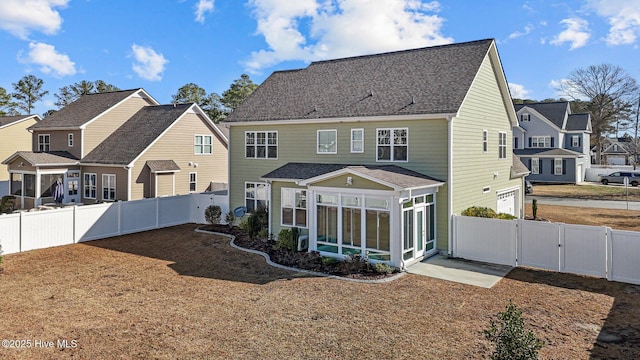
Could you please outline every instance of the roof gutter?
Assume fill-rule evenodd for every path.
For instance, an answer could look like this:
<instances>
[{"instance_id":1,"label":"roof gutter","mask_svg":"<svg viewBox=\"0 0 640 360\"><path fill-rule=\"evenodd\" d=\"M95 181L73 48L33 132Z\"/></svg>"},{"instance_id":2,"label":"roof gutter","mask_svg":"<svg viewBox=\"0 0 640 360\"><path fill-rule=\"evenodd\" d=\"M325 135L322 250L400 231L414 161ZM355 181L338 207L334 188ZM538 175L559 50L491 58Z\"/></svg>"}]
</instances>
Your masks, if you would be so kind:
<instances>
[{"instance_id":1,"label":"roof gutter","mask_svg":"<svg viewBox=\"0 0 640 360\"><path fill-rule=\"evenodd\" d=\"M448 129L448 169L447 182L448 186L447 193L448 200L447 209L448 243L448 251L447 249L448 256L453 256L453 236L452 232L453 228L452 224L453 218L453 152L453 119L456 117L450 117L447 119Z\"/></svg>"},{"instance_id":2,"label":"roof gutter","mask_svg":"<svg viewBox=\"0 0 640 360\"><path fill-rule=\"evenodd\" d=\"M401 115L364 116L360 117L347 117L325 118L295 119L266 120L262 121L258 120L254 121L230 121L224 123L230 126L253 126L257 125L302 124L317 123L347 123L370 122L382 121L403 120L428 120L449 118L450 117L455 116L455 113L440 113L436 114L423 114Z\"/></svg>"}]
</instances>

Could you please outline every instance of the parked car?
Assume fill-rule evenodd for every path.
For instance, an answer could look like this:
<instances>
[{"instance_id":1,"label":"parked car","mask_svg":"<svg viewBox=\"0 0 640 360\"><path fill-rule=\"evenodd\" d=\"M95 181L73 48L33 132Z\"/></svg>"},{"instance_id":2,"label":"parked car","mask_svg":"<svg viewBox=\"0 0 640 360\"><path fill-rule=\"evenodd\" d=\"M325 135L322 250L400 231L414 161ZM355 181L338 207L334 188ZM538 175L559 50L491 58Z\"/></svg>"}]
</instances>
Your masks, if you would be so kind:
<instances>
[{"instance_id":1,"label":"parked car","mask_svg":"<svg viewBox=\"0 0 640 360\"><path fill-rule=\"evenodd\" d=\"M602 176L600 178L600 182L605 185L612 183L616 183L623 184L625 178L628 178L628 184L635 187L640 183L640 173L634 172L615 172L608 175Z\"/></svg>"},{"instance_id":2,"label":"parked car","mask_svg":"<svg viewBox=\"0 0 640 360\"><path fill-rule=\"evenodd\" d=\"M533 192L533 187L530 181L528 180L526 180L525 183L525 194L532 194Z\"/></svg>"}]
</instances>

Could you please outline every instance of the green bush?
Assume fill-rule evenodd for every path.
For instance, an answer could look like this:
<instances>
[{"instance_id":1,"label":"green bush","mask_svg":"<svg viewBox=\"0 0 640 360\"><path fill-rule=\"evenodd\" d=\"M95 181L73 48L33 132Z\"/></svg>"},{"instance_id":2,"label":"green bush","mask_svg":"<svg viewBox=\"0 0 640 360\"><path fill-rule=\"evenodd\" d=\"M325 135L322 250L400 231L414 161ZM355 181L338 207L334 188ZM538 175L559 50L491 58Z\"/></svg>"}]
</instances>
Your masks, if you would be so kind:
<instances>
[{"instance_id":1,"label":"green bush","mask_svg":"<svg viewBox=\"0 0 640 360\"><path fill-rule=\"evenodd\" d=\"M532 202L532 213L534 220L537 220L538 204L537 199L533 199Z\"/></svg>"},{"instance_id":2,"label":"green bush","mask_svg":"<svg viewBox=\"0 0 640 360\"><path fill-rule=\"evenodd\" d=\"M493 209L486 207L473 206L464 210L461 214L464 216L480 217L487 218L494 218L496 217L496 213Z\"/></svg>"},{"instance_id":3,"label":"green bush","mask_svg":"<svg viewBox=\"0 0 640 360\"><path fill-rule=\"evenodd\" d=\"M297 251L297 244L293 236L293 231L289 229L282 229L279 233L276 241L275 248L278 249L285 249L289 251Z\"/></svg>"},{"instance_id":4,"label":"green bush","mask_svg":"<svg viewBox=\"0 0 640 360\"><path fill-rule=\"evenodd\" d=\"M397 268L396 268L385 263L375 263L373 266L373 270L378 273L381 274L391 274L397 272Z\"/></svg>"},{"instance_id":5,"label":"green bush","mask_svg":"<svg viewBox=\"0 0 640 360\"><path fill-rule=\"evenodd\" d=\"M1 244L0 246L0 264L1 264L3 259L1 255L3 253Z\"/></svg>"},{"instance_id":6,"label":"green bush","mask_svg":"<svg viewBox=\"0 0 640 360\"><path fill-rule=\"evenodd\" d=\"M326 266L332 266L338 263L339 261L337 258L325 256L321 258L322 264Z\"/></svg>"},{"instance_id":7,"label":"green bush","mask_svg":"<svg viewBox=\"0 0 640 360\"><path fill-rule=\"evenodd\" d=\"M511 220L516 219L516 217L510 214L504 213L498 213L496 216L497 219Z\"/></svg>"},{"instance_id":8,"label":"green bush","mask_svg":"<svg viewBox=\"0 0 640 360\"><path fill-rule=\"evenodd\" d=\"M235 216L233 212L231 211L229 211L225 216L225 221L228 225L232 226L234 224L235 220Z\"/></svg>"},{"instance_id":9,"label":"green bush","mask_svg":"<svg viewBox=\"0 0 640 360\"><path fill-rule=\"evenodd\" d=\"M250 214L249 218L247 220L247 229L248 235L252 238L257 236L267 238L269 234L268 233L268 213L266 208L262 207L258 207L254 212Z\"/></svg>"},{"instance_id":10,"label":"green bush","mask_svg":"<svg viewBox=\"0 0 640 360\"><path fill-rule=\"evenodd\" d=\"M220 222L222 211L221 207L216 205L211 205L205 209L205 218L208 223L213 225L214 224L219 224Z\"/></svg>"},{"instance_id":11,"label":"green bush","mask_svg":"<svg viewBox=\"0 0 640 360\"><path fill-rule=\"evenodd\" d=\"M524 320L522 316L522 311L517 308L510 300L504 311L497 314L498 321L491 320L489 330L483 331L486 338L495 344L495 348L491 356L492 360L507 360L516 359L523 360L538 359L538 351L544 346L544 342L536 337L532 330L526 331L524 327Z\"/></svg>"}]
</instances>

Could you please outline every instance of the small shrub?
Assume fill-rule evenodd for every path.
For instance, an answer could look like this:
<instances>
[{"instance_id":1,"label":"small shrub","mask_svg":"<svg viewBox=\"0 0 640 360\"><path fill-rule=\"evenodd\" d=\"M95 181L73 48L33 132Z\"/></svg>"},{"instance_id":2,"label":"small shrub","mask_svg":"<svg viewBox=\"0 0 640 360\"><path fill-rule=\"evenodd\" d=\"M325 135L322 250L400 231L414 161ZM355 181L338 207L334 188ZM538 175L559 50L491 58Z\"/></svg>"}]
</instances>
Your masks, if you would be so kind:
<instances>
[{"instance_id":1,"label":"small shrub","mask_svg":"<svg viewBox=\"0 0 640 360\"><path fill-rule=\"evenodd\" d=\"M487 218L494 218L496 217L496 213L493 209L486 207L472 206L462 211L461 215L466 216L480 217Z\"/></svg>"},{"instance_id":2,"label":"small shrub","mask_svg":"<svg viewBox=\"0 0 640 360\"><path fill-rule=\"evenodd\" d=\"M297 245L293 238L293 231L289 229L282 229L279 233L276 241L275 248L278 249L285 249L289 251L297 251Z\"/></svg>"},{"instance_id":3,"label":"small shrub","mask_svg":"<svg viewBox=\"0 0 640 360\"><path fill-rule=\"evenodd\" d=\"M512 220L518 218L510 214L504 213L498 213L496 216L497 219Z\"/></svg>"},{"instance_id":4,"label":"small shrub","mask_svg":"<svg viewBox=\"0 0 640 360\"><path fill-rule=\"evenodd\" d=\"M225 216L225 221L228 225L233 226L236 217L232 211L229 211Z\"/></svg>"},{"instance_id":5,"label":"small shrub","mask_svg":"<svg viewBox=\"0 0 640 360\"><path fill-rule=\"evenodd\" d=\"M368 271L370 268L370 264L367 259L358 254L353 255L345 256L345 259L338 264L338 270L342 272L347 274L358 273L364 271Z\"/></svg>"},{"instance_id":6,"label":"small shrub","mask_svg":"<svg viewBox=\"0 0 640 360\"><path fill-rule=\"evenodd\" d=\"M325 256L321 258L321 261L324 266L332 266L336 265L339 261L337 258Z\"/></svg>"},{"instance_id":7,"label":"small shrub","mask_svg":"<svg viewBox=\"0 0 640 360\"><path fill-rule=\"evenodd\" d=\"M536 337L532 330L526 331L524 327L524 321L522 317L522 311L517 308L510 300L504 311L497 314L498 321L491 320L489 330L483 331L486 338L495 344L495 348L491 356L493 360L503 360L520 359L525 360L538 359L538 350L544 346L544 342Z\"/></svg>"},{"instance_id":8,"label":"small shrub","mask_svg":"<svg viewBox=\"0 0 640 360\"><path fill-rule=\"evenodd\" d=\"M268 213L266 208L262 207L258 207L249 217L247 220L248 226L247 231L250 237L253 238L257 236L266 238L269 236L268 231Z\"/></svg>"},{"instance_id":9,"label":"small shrub","mask_svg":"<svg viewBox=\"0 0 640 360\"><path fill-rule=\"evenodd\" d=\"M243 219L238 226L240 229L248 232L248 227L249 229L248 223L248 219Z\"/></svg>"},{"instance_id":10,"label":"small shrub","mask_svg":"<svg viewBox=\"0 0 640 360\"><path fill-rule=\"evenodd\" d=\"M397 268L396 268L385 263L376 263L373 265L373 269L376 273L383 274L391 274L397 272Z\"/></svg>"},{"instance_id":11,"label":"small shrub","mask_svg":"<svg viewBox=\"0 0 640 360\"><path fill-rule=\"evenodd\" d=\"M533 199L532 202L532 209L533 219L536 220L537 220L537 218L538 204L537 199Z\"/></svg>"},{"instance_id":12,"label":"small shrub","mask_svg":"<svg viewBox=\"0 0 640 360\"><path fill-rule=\"evenodd\" d=\"M2 261L3 259L1 255L3 253L1 244L0 247L0 264L2 264Z\"/></svg>"},{"instance_id":13,"label":"small shrub","mask_svg":"<svg viewBox=\"0 0 640 360\"><path fill-rule=\"evenodd\" d=\"M205 218L208 223L213 225L215 224L219 224L220 222L222 211L221 207L216 205L211 205L205 209Z\"/></svg>"}]
</instances>

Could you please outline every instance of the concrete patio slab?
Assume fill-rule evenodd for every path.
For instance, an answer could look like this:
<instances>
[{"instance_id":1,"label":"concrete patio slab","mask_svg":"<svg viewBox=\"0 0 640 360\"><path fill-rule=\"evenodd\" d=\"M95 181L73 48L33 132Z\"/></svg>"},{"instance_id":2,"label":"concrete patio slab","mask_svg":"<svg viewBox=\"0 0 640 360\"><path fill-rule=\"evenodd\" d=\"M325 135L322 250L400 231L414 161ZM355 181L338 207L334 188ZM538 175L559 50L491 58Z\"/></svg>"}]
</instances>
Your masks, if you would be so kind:
<instances>
[{"instance_id":1,"label":"concrete patio slab","mask_svg":"<svg viewBox=\"0 0 640 360\"><path fill-rule=\"evenodd\" d=\"M483 263L459 259L452 259L441 255L437 255L412 265L407 268L407 273L427 276L439 279L487 288L491 288L501 279L508 274L512 267L508 266Z\"/></svg>"}]
</instances>

